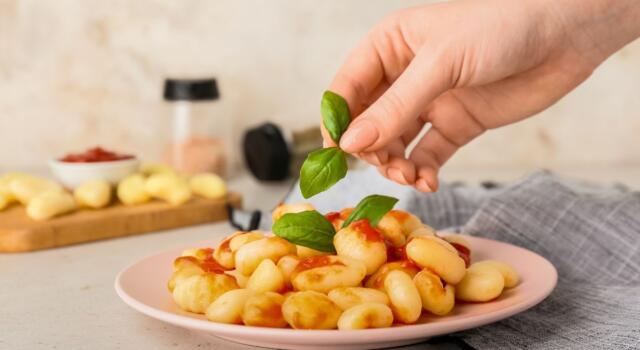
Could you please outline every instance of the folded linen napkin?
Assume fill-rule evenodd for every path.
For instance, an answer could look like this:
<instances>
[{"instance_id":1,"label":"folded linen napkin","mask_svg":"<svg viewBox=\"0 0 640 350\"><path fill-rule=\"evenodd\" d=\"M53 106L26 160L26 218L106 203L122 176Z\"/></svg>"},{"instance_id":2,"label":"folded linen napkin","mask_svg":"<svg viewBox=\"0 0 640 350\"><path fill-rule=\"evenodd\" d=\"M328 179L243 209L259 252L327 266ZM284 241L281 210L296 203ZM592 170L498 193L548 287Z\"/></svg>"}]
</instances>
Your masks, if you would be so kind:
<instances>
[{"instance_id":1,"label":"folded linen napkin","mask_svg":"<svg viewBox=\"0 0 640 350\"><path fill-rule=\"evenodd\" d=\"M505 241L534 251L550 260L559 271L558 286L546 300L530 310L500 322L474 329L457 333L443 341L431 340L426 344L410 346L404 349L426 348L530 349L640 349L640 192L631 191L621 186L602 187L564 180L547 172L536 172L519 182L504 188L486 188L444 184L437 193L424 194L405 186L400 186L380 177L373 169L350 171L347 177L332 188L308 200L304 200L296 186L284 202L310 201L321 213L356 205L361 198L373 193L391 195L400 199L395 208L411 211L436 229L453 231Z\"/></svg>"}]
</instances>

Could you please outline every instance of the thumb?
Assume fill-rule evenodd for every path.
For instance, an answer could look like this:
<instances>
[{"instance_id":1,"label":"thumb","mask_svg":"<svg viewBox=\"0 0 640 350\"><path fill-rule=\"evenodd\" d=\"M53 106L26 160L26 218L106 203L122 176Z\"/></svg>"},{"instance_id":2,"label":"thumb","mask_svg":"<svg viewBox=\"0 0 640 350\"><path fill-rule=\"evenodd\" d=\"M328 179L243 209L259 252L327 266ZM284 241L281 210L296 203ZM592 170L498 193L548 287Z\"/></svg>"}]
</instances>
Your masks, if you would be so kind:
<instances>
[{"instance_id":1,"label":"thumb","mask_svg":"<svg viewBox=\"0 0 640 350\"><path fill-rule=\"evenodd\" d=\"M411 62L394 83L388 88L386 92L359 116L355 118L341 139L339 147L350 153L375 151L385 146L405 133L406 129L414 125L414 121L436 97L447 90L452 86L453 60L446 55L434 55L433 52L426 53L423 49Z\"/></svg>"}]
</instances>

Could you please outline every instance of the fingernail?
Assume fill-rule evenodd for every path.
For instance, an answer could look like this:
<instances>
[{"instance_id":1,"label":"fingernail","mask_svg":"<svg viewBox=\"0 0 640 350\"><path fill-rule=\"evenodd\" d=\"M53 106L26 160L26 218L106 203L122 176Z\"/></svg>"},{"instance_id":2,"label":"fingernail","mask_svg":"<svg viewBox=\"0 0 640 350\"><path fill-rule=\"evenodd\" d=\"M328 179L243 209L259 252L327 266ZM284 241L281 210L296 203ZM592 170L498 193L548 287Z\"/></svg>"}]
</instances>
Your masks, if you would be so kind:
<instances>
[{"instance_id":1,"label":"fingernail","mask_svg":"<svg viewBox=\"0 0 640 350\"><path fill-rule=\"evenodd\" d=\"M423 192L434 192L428 184L427 181L423 179L419 179L416 183L416 188L419 190Z\"/></svg>"},{"instance_id":2,"label":"fingernail","mask_svg":"<svg viewBox=\"0 0 640 350\"><path fill-rule=\"evenodd\" d=\"M388 176L393 180L402 184L408 184L408 182L405 177L403 173L398 169L394 168L390 168L387 172Z\"/></svg>"},{"instance_id":3,"label":"fingernail","mask_svg":"<svg viewBox=\"0 0 640 350\"><path fill-rule=\"evenodd\" d=\"M377 130L371 122L367 120L362 120L349 128L341 138L340 142L340 146L343 150L351 153L361 151L375 142L378 137L378 133Z\"/></svg>"}]
</instances>

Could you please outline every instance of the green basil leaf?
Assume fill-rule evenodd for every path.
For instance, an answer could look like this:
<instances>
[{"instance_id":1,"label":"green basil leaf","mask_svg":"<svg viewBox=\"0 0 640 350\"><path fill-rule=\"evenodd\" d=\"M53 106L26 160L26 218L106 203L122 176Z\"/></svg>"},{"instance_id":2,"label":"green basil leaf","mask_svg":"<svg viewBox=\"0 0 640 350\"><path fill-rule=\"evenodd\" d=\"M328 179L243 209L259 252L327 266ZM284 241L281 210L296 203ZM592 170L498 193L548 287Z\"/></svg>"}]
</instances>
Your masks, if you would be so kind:
<instances>
[{"instance_id":1,"label":"green basil leaf","mask_svg":"<svg viewBox=\"0 0 640 350\"><path fill-rule=\"evenodd\" d=\"M324 191L332 186L346 175L347 171L347 164L345 152L335 147L334 147L317 150L309 153L301 168L300 177L300 187L303 197L307 198Z\"/></svg>"},{"instance_id":2,"label":"green basil leaf","mask_svg":"<svg viewBox=\"0 0 640 350\"><path fill-rule=\"evenodd\" d=\"M343 224L342 227L347 227L351 222L363 219L368 219L371 226L375 227L385 214L391 210L398 200L397 198L380 195L370 195L361 200L351 214Z\"/></svg>"},{"instance_id":3,"label":"green basil leaf","mask_svg":"<svg viewBox=\"0 0 640 350\"><path fill-rule=\"evenodd\" d=\"M333 244L333 237L336 233L332 224L323 215L316 211L306 211L297 213L289 213L282 216L272 227L274 234L292 243L325 252L335 252Z\"/></svg>"},{"instance_id":4,"label":"green basil leaf","mask_svg":"<svg viewBox=\"0 0 640 350\"><path fill-rule=\"evenodd\" d=\"M335 143L338 144L342 135L347 128L351 120L349 108L345 99L341 96L331 91L327 91L324 92L321 103L321 113L324 126Z\"/></svg>"}]
</instances>

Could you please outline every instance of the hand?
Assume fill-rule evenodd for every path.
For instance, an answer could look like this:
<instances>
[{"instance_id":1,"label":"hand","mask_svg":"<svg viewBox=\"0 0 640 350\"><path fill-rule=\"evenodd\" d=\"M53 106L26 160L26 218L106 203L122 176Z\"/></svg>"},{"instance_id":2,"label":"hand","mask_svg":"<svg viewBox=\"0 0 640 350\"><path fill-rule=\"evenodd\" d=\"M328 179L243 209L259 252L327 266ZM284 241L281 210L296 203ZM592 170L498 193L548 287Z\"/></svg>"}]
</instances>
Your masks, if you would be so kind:
<instances>
[{"instance_id":1,"label":"hand","mask_svg":"<svg viewBox=\"0 0 640 350\"><path fill-rule=\"evenodd\" d=\"M442 3L403 10L388 17L375 27L350 55L335 77L329 89L345 97L355 118L340 141L340 148L378 167L379 172L397 183L411 185L424 192L436 191L438 185L437 175L441 166L460 148L487 130L516 122L542 111L565 95L587 78L596 67L610 55L640 34L640 7L632 0L472 0ZM427 122L432 126L412 151L406 148ZM324 129L325 146L334 145Z\"/></svg>"}]
</instances>

